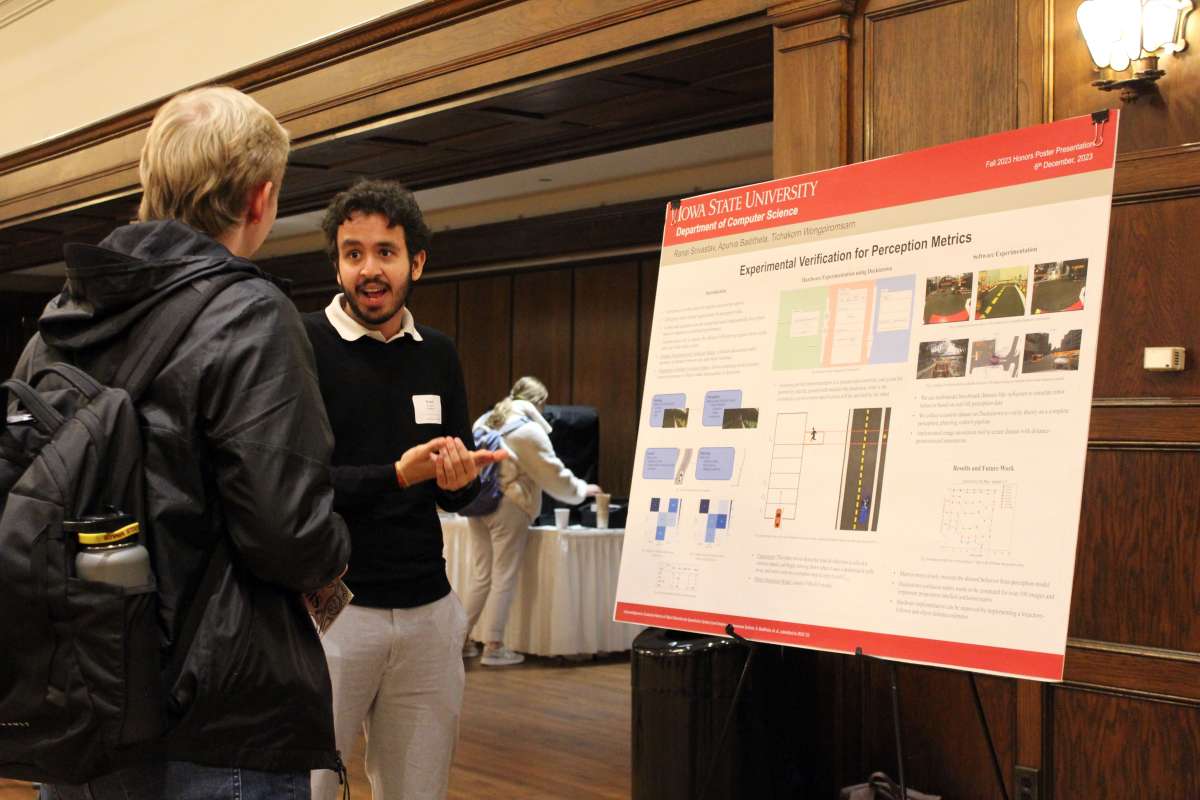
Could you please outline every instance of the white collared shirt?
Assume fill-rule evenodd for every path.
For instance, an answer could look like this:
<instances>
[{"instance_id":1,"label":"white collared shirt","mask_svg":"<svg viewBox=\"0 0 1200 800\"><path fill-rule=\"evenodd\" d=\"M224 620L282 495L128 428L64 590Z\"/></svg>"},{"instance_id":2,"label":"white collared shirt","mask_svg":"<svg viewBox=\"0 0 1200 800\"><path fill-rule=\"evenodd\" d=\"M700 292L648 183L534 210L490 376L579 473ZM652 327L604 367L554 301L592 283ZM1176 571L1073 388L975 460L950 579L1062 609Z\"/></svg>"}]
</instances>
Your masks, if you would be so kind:
<instances>
[{"instance_id":1,"label":"white collared shirt","mask_svg":"<svg viewBox=\"0 0 1200 800\"><path fill-rule=\"evenodd\" d=\"M325 309L326 317L337 332L345 341L354 341L365 336L388 344L409 334L417 343L424 340L416 328L413 316L407 307L403 308L402 326L399 332L387 339L381 332L367 328L347 312L342 305L343 294L338 293Z\"/></svg>"}]
</instances>

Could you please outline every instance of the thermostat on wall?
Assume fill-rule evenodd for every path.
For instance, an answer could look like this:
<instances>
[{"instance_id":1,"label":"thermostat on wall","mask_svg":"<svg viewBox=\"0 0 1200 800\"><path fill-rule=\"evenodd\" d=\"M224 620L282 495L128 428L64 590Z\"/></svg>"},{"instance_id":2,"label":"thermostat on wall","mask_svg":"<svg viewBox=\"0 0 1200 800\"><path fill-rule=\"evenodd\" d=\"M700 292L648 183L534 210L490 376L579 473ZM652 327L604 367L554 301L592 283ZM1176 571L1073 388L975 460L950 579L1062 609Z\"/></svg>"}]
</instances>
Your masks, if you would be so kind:
<instances>
[{"instance_id":1,"label":"thermostat on wall","mask_svg":"<svg viewBox=\"0 0 1200 800\"><path fill-rule=\"evenodd\" d=\"M1182 371L1185 366L1185 347L1146 347L1144 351L1144 369L1148 371Z\"/></svg>"}]
</instances>

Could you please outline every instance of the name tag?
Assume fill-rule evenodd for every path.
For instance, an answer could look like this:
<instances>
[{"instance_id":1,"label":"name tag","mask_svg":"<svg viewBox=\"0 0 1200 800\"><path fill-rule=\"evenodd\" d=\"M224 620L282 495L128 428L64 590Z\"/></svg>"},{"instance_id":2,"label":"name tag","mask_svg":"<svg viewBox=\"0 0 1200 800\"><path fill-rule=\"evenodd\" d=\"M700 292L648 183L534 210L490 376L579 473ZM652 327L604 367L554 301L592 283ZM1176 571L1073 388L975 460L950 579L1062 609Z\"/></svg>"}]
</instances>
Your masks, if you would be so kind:
<instances>
[{"instance_id":1,"label":"name tag","mask_svg":"<svg viewBox=\"0 0 1200 800\"><path fill-rule=\"evenodd\" d=\"M412 397L414 408L414 415L416 424L442 424L442 414L441 399L439 395L415 395Z\"/></svg>"}]
</instances>

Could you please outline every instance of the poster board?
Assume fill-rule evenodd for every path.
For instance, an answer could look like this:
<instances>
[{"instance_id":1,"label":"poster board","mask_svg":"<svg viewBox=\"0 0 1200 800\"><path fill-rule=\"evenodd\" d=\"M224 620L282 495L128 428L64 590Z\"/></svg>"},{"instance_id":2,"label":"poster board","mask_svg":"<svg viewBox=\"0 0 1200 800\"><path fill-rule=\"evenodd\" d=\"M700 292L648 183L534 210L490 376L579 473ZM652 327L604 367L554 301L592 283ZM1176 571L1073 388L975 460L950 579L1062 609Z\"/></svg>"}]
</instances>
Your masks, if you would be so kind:
<instances>
[{"instance_id":1,"label":"poster board","mask_svg":"<svg viewBox=\"0 0 1200 800\"><path fill-rule=\"evenodd\" d=\"M1105 122L1080 117L819 172L697 196L668 207L615 615L617 621L719 634L729 622L748 639L922 663L1046 680L1062 677L1095 365L1116 149L1116 111Z\"/></svg>"}]
</instances>

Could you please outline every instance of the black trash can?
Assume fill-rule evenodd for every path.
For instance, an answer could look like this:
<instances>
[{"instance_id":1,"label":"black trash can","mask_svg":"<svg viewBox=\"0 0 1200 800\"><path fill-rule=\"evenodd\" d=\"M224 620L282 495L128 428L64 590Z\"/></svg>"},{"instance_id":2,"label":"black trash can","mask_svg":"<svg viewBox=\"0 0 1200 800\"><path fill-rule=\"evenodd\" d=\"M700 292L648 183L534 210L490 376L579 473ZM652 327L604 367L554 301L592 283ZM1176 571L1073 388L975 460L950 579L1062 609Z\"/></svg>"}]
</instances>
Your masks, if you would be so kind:
<instances>
[{"instance_id":1,"label":"black trash can","mask_svg":"<svg viewBox=\"0 0 1200 800\"><path fill-rule=\"evenodd\" d=\"M748 652L745 647L727 638L649 628L634 640L631 659L633 800L698 800L712 770L705 800L771 797L773 747L769 746L761 680L756 680L761 655L757 655L721 754L716 750Z\"/></svg>"}]
</instances>

